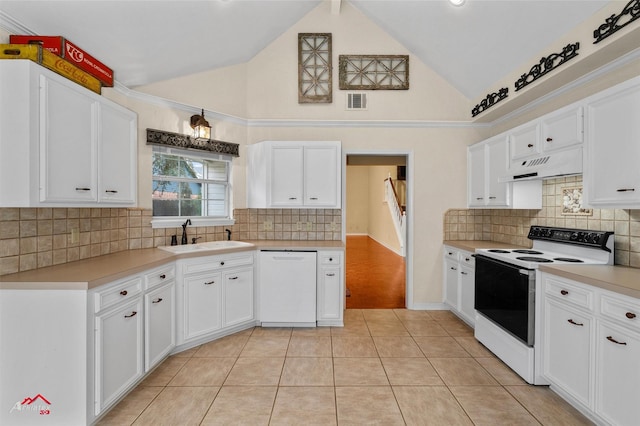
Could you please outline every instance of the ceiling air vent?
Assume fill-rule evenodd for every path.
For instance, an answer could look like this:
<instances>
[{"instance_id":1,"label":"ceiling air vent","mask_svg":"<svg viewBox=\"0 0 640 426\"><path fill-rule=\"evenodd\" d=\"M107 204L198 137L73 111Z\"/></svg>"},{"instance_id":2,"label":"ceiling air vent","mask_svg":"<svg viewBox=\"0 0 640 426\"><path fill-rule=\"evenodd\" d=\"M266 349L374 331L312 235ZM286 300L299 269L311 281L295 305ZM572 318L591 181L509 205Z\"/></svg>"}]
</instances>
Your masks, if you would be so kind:
<instances>
[{"instance_id":1,"label":"ceiling air vent","mask_svg":"<svg viewBox=\"0 0 640 426\"><path fill-rule=\"evenodd\" d=\"M366 93L347 93L347 99L346 110L367 110L367 97Z\"/></svg>"}]
</instances>

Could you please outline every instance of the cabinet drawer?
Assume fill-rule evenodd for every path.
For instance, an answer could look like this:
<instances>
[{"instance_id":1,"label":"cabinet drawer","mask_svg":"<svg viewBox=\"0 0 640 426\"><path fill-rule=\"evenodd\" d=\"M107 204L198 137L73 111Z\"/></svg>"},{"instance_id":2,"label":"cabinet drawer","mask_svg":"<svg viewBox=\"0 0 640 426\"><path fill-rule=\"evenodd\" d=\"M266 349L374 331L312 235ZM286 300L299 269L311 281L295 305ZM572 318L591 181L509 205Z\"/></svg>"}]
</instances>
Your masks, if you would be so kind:
<instances>
[{"instance_id":1,"label":"cabinet drawer","mask_svg":"<svg viewBox=\"0 0 640 426\"><path fill-rule=\"evenodd\" d=\"M333 253L328 253L318 252L318 261L320 265L340 265L341 263L341 254L339 253L331 252Z\"/></svg>"},{"instance_id":2,"label":"cabinet drawer","mask_svg":"<svg viewBox=\"0 0 640 426\"><path fill-rule=\"evenodd\" d=\"M121 302L132 299L142 292L142 279L140 276L109 288L95 293L95 313Z\"/></svg>"},{"instance_id":3,"label":"cabinet drawer","mask_svg":"<svg viewBox=\"0 0 640 426\"><path fill-rule=\"evenodd\" d=\"M621 298L616 298L602 294L601 298L600 309L603 316L612 319L618 324L630 327L636 330L640 330L640 303L635 303L631 300L625 300Z\"/></svg>"},{"instance_id":4,"label":"cabinet drawer","mask_svg":"<svg viewBox=\"0 0 640 426\"><path fill-rule=\"evenodd\" d=\"M584 308L592 312L594 308L593 304L594 293L589 289L568 283L568 282L556 280L548 277L545 282L545 293L550 296L570 303L576 306Z\"/></svg>"},{"instance_id":5,"label":"cabinet drawer","mask_svg":"<svg viewBox=\"0 0 640 426\"><path fill-rule=\"evenodd\" d=\"M154 270L144 275L145 279L145 290L148 290L169 282L175 278L175 267L173 265Z\"/></svg>"},{"instance_id":6,"label":"cabinet drawer","mask_svg":"<svg viewBox=\"0 0 640 426\"><path fill-rule=\"evenodd\" d=\"M457 262L458 260L458 250L452 248L445 245L444 250L444 254L445 258L450 259Z\"/></svg>"},{"instance_id":7,"label":"cabinet drawer","mask_svg":"<svg viewBox=\"0 0 640 426\"><path fill-rule=\"evenodd\" d=\"M462 265L466 265L472 268L475 267L475 257L471 254L467 252L459 252L459 261Z\"/></svg>"},{"instance_id":8,"label":"cabinet drawer","mask_svg":"<svg viewBox=\"0 0 640 426\"><path fill-rule=\"evenodd\" d=\"M183 273L187 275L204 272L208 272L222 268L241 266L246 265L252 265L254 261L253 251L239 255L236 254L227 256L224 255L199 259L202 261L196 263L183 264Z\"/></svg>"}]
</instances>

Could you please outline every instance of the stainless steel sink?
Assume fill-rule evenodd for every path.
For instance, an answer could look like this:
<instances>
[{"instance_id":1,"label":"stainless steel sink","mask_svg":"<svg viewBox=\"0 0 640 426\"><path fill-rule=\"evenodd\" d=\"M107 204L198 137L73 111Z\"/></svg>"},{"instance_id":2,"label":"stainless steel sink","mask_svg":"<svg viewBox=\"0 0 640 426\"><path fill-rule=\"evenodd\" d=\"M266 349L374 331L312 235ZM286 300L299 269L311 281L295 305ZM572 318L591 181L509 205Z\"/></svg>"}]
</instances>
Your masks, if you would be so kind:
<instances>
[{"instance_id":1,"label":"stainless steel sink","mask_svg":"<svg viewBox=\"0 0 640 426\"><path fill-rule=\"evenodd\" d=\"M224 250L233 248L254 247L253 244L240 241L214 241L210 242L207 242L195 244L168 246L158 246L159 249L176 254L196 252L204 252Z\"/></svg>"}]
</instances>

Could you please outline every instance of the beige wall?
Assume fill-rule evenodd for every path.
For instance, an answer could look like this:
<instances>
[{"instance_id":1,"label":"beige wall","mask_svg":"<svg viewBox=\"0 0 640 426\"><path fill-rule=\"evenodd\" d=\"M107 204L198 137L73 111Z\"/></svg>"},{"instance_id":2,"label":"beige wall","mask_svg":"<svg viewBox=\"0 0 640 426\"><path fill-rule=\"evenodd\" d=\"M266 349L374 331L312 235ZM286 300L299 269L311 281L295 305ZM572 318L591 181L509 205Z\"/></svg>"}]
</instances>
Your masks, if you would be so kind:
<instances>
[{"instance_id":1,"label":"beige wall","mask_svg":"<svg viewBox=\"0 0 640 426\"><path fill-rule=\"evenodd\" d=\"M352 234L368 235L369 229L369 192L368 188L369 184L369 166L348 166L346 169L346 183L345 187L346 195L346 231L347 235Z\"/></svg>"}]
</instances>

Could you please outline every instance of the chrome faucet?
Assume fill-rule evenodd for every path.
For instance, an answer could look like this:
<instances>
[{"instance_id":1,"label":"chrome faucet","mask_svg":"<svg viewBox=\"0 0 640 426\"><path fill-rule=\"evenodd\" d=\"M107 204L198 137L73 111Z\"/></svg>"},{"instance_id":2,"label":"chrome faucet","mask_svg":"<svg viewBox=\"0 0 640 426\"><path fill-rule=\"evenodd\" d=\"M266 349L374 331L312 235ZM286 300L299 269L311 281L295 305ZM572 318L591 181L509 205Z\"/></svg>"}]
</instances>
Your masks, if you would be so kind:
<instances>
[{"instance_id":1,"label":"chrome faucet","mask_svg":"<svg viewBox=\"0 0 640 426\"><path fill-rule=\"evenodd\" d=\"M181 239L181 243L182 245L186 245L188 240L186 230L187 226L192 224L189 218L182 225L183 230Z\"/></svg>"}]
</instances>

